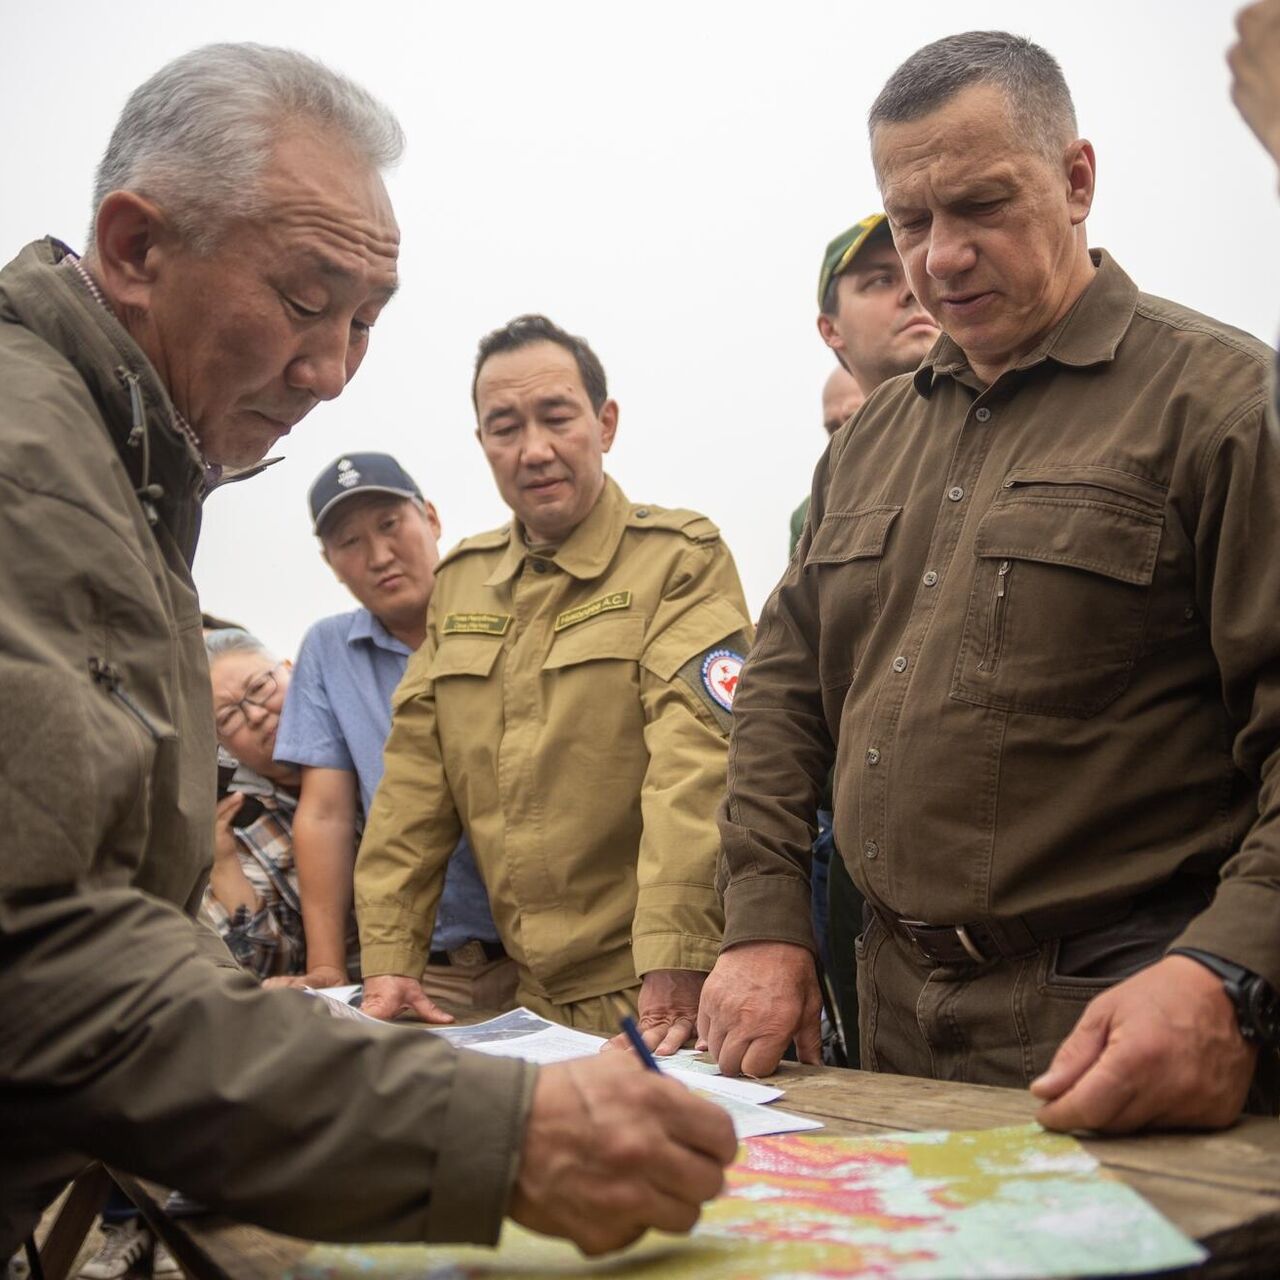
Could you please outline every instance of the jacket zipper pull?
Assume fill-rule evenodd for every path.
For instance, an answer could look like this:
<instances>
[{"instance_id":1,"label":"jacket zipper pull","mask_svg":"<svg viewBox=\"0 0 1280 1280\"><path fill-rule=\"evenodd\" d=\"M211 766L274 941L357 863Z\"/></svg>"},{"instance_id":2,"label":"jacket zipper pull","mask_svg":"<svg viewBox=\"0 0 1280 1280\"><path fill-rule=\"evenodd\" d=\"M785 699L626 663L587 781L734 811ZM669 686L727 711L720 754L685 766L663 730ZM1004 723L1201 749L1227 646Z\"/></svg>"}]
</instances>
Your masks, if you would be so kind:
<instances>
[{"instance_id":1,"label":"jacket zipper pull","mask_svg":"<svg viewBox=\"0 0 1280 1280\"><path fill-rule=\"evenodd\" d=\"M1004 597L1006 590L1006 580L1011 568L1011 561L1006 559L1002 561L997 571L997 579L996 596L998 599Z\"/></svg>"},{"instance_id":2,"label":"jacket zipper pull","mask_svg":"<svg viewBox=\"0 0 1280 1280\"><path fill-rule=\"evenodd\" d=\"M88 662L89 673L94 682L103 686L142 726L157 741L161 741L164 736L157 725L123 687L123 678L115 666L96 657L89 657Z\"/></svg>"}]
</instances>

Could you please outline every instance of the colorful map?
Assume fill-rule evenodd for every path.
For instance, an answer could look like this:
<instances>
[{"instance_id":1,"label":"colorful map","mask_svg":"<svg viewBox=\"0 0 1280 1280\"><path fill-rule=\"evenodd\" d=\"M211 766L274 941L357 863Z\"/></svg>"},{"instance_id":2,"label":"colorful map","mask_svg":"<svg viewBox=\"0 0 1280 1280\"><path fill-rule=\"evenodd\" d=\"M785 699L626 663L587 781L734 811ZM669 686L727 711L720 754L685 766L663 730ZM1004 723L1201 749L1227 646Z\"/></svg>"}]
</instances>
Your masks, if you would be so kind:
<instances>
[{"instance_id":1,"label":"colorful map","mask_svg":"<svg viewBox=\"0 0 1280 1280\"><path fill-rule=\"evenodd\" d=\"M1125 1184L1107 1174L1076 1140L1028 1126L969 1132L904 1133L874 1139L794 1134L749 1139L728 1176L728 1192L707 1207L692 1238L651 1234L630 1249L604 1260L586 1261L573 1247L507 1225L497 1249L439 1246L317 1246L292 1273L293 1280L487 1280L603 1276L616 1280L755 1280L760 1277L813 1280L861 1276L914 1280L938 1278L1118 1275L1193 1265L1206 1256Z\"/></svg>"}]
</instances>

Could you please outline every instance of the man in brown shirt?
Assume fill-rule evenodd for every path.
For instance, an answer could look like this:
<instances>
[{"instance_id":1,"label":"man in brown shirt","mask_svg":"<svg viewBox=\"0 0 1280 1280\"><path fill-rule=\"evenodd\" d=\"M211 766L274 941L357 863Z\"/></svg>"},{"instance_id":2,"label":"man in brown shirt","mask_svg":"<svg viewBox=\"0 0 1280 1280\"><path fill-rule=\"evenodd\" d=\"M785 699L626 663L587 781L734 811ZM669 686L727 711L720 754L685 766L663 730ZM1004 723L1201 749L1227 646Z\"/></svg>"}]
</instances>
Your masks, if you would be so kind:
<instances>
[{"instance_id":1,"label":"man in brown shirt","mask_svg":"<svg viewBox=\"0 0 1280 1280\"><path fill-rule=\"evenodd\" d=\"M790 1039L814 1056L818 1000L809 948L806 826L834 753L836 842L872 910L858 949L864 1067L1034 1088L1046 1126L1112 1129L1230 1123L1246 1100L1280 975L1280 835L1276 783L1280 721L1280 526L1280 439L1265 413L1268 349L1241 332L1139 291L1115 263L1084 240L1096 169L1056 63L1034 44L1002 33L968 33L923 48L892 76L871 113L873 156L895 239L914 290L945 332L918 372L885 383L834 440L815 477L809 530L765 612L738 694L722 823L726 945L704 991L699 1028L725 1071L767 1074Z\"/></svg>"}]
</instances>

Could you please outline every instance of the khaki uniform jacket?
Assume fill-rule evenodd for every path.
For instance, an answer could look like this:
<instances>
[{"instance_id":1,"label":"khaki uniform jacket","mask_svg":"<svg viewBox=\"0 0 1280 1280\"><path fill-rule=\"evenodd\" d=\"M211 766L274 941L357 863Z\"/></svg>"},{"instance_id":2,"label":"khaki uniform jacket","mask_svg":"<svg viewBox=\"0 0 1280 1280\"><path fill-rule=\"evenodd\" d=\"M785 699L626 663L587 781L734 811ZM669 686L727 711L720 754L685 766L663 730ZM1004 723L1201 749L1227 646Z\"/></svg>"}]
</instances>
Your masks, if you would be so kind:
<instances>
[{"instance_id":1,"label":"khaki uniform jacket","mask_svg":"<svg viewBox=\"0 0 1280 1280\"><path fill-rule=\"evenodd\" d=\"M197 597L187 568L195 547L203 478L200 460L176 427L173 405L142 352L62 261L66 248L45 240L30 246L0 274L0 971L0 1258L7 1258L53 1195L89 1158L176 1187L236 1216L293 1234L332 1239L495 1239L509 1196L533 1074L521 1064L461 1055L431 1037L331 1020L297 992L264 992L233 964L220 939L177 909L197 907L211 858L216 767L211 697Z\"/></svg>"},{"instance_id":2,"label":"khaki uniform jacket","mask_svg":"<svg viewBox=\"0 0 1280 1280\"><path fill-rule=\"evenodd\" d=\"M1253 338L1185 308L1141 293L1113 261L1096 251L1097 275L1068 316L1014 369L984 387L953 342L942 338L916 374L888 381L835 437L814 478L810 520L792 564L765 608L737 701L723 833L726 943L773 938L809 945L806 824L836 750L835 839L859 888L888 915L940 924L1011 920L1069 907L1109 909L1176 878L1206 883L1217 895L1179 938L1280 982L1280 433L1267 412L1268 349Z\"/></svg>"},{"instance_id":3,"label":"khaki uniform jacket","mask_svg":"<svg viewBox=\"0 0 1280 1280\"><path fill-rule=\"evenodd\" d=\"M522 988L558 1005L628 988L651 969L710 970L719 947L723 919L713 881L718 842L714 815L724 791L730 697L716 698L715 654L745 654L751 626L733 559L710 520L691 512L632 505L608 478L598 503L562 546L545 554L529 551L516 525L465 540L441 563L429 611L428 633L395 695L384 770L356 866L356 900L365 973L420 974L449 853L465 828L487 887L501 937L520 968Z\"/></svg>"}]
</instances>

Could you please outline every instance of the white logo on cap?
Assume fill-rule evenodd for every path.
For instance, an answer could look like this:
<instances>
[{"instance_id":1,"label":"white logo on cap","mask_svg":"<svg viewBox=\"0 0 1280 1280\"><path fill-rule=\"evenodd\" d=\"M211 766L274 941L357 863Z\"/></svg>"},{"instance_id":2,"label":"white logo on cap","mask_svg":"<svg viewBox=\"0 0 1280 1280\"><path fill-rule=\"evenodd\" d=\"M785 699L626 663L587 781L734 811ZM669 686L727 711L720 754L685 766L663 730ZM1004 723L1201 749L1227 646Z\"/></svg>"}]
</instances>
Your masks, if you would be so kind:
<instances>
[{"instance_id":1,"label":"white logo on cap","mask_svg":"<svg viewBox=\"0 0 1280 1280\"><path fill-rule=\"evenodd\" d=\"M338 472L337 483L345 489L349 489L360 482L361 475L348 458L343 458L338 462L337 467Z\"/></svg>"}]
</instances>

